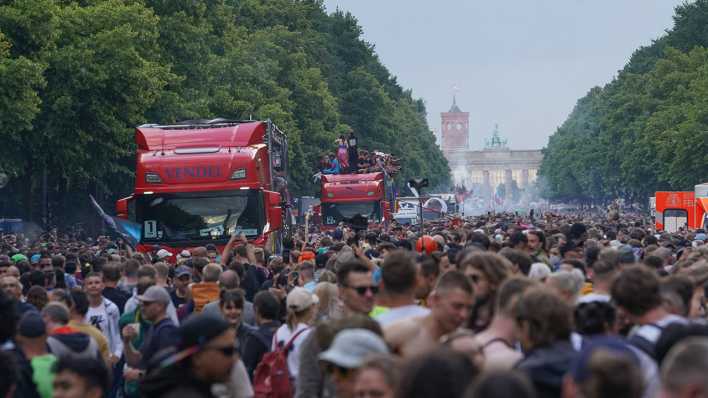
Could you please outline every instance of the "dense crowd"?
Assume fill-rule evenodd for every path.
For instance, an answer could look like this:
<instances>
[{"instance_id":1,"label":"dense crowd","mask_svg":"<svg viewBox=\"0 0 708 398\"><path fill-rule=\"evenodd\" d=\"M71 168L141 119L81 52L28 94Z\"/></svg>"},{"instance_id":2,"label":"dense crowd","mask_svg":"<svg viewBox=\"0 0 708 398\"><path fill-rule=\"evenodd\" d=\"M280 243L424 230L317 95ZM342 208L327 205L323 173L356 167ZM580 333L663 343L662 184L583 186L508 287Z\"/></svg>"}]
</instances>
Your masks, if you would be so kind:
<instances>
[{"instance_id":1,"label":"dense crowd","mask_svg":"<svg viewBox=\"0 0 708 398\"><path fill-rule=\"evenodd\" d=\"M319 170L320 174L345 174L368 173L383 172L392 176L397 174L400 170L400 160L393 155L373 150L360 149L357 144L357 139L353 132L348 133L350 134L340 136L335 142L336 148L336 152L325 155L320 159Z\"/></svg>"},{"instance_id":2,"label":"dense crowd","mask_svg":"<svg viewBox=\"0 0 708 398\"><path fill-rule=\"evenodd\" d=\"M708 247L704 230L658 233L639 216L613 214L610 218L589 213L535 215L493 214L465 219L451 218L424 225L424 230L393 224L384 229L356 233L343 224L327 233L297 233L280 256L249 243L243 236L233 236L221 251L211 244L174 254L156 245L149 253L138 253L120 240L71 238L49 233L34 241L15 234L1 236L0 260L0 397L388 397L588 397L708 397L708 326L705 321L708 274Z\"/></svg>"}]
</instances>

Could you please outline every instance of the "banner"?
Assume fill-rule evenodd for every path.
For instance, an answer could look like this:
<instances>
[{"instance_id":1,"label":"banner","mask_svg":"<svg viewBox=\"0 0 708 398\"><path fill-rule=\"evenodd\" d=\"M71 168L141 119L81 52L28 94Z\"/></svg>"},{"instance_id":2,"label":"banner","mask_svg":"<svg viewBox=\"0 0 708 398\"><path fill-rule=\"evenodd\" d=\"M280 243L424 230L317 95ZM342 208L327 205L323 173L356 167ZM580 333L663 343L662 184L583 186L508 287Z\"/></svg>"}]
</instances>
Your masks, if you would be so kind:
<instances>
[{"instance_id":1,"label":"banner","mask_svg":"<svg viewBox=\"0 0 708 398\"><path fill-rule=\"evenodd\" d=\"M105 213L93 196L89 194L89 197L94 207L100 216L109 227L112 230L121 237L134 248L136 247L139 241L141 233L141 227L139 224L112 216Z\"/></svg>"}]
</instances>

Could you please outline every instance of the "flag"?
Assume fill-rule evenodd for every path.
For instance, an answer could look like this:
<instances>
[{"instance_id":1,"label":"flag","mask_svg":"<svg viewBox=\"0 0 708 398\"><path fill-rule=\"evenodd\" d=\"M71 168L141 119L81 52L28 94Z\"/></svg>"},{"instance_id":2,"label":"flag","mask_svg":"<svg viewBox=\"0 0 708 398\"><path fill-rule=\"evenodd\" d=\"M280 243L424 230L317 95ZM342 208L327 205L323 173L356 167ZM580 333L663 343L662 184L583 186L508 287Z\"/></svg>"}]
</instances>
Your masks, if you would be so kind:
<instances>
[{"instance_id":1,"label":"flag","mask_svg":"<svg viewBox=\"0 0 708 398\"><path fill-rule=\"evenodd\" d=\"M141 226L137 223L111 216L105 213L93 196L88 194L92 204L100 216L109 227L113 231L124 239L134 248L136 247L139 242L141 231Z\"/></svg>"}]
</instances>

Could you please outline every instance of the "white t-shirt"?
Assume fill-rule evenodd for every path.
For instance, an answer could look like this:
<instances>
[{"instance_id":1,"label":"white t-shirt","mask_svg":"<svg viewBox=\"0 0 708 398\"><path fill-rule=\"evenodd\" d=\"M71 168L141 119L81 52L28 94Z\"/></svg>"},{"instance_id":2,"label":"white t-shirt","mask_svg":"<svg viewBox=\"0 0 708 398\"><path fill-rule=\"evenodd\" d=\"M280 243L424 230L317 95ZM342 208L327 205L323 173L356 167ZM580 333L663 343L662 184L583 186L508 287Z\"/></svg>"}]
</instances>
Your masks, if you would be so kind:
<instances>
[{"instance_id":1,"label":"white t-shirt","mask_svg":"<svg viewBox=\"0 0 708 398\"><path fill-rule=\"evenodd\" d=\"M426 316L430 313L430 309L417 305L408 305L405 306L393 308L375 317L381 326L381 327L385 327L395 322L413 317L419 317Z\"/></svg>"},{"instance_id":2,"label":"white t-shirt","mask_svg":"<svg viewBox=\"0 0 708 398\"><path fill-rule=\"evenodd\" d=\"M611 298L610 295L599 293L590 293L580 297L577 301L577 304L595 302L595 301L600 302L609 302Z\"/></svg>"},{"instance_id":3,"label":"white t-shirt","mask_svg":"<svg viewBox=\"0 0 708 398\"><path fill-rule=\"evenodd\" d=\"M271 350L275 352L275 349L288 343L294 334L304 329L309 328L298 335L296 339L293 342L293 346L287 357L288 367L290 375L293 379L297 379L299 367L299 360L302 343L303 343L312 330L307 324L299 323L294 331L290 330L287 324L283 324L275 333Z\"/></svg>"},{"instance_id":4,"label":"white t-shirt","mask_svg":"<svg viewBox=\"0 0 708 398\"><path fill-rule=\"evenodd\" d=\"M105 307L102 302L99 306L95 307L90 306L87 313L85 317L85 322L95 327L101 331L105 336L110 337L108 331L108 319Z\"/></svg>"}]
</instances>

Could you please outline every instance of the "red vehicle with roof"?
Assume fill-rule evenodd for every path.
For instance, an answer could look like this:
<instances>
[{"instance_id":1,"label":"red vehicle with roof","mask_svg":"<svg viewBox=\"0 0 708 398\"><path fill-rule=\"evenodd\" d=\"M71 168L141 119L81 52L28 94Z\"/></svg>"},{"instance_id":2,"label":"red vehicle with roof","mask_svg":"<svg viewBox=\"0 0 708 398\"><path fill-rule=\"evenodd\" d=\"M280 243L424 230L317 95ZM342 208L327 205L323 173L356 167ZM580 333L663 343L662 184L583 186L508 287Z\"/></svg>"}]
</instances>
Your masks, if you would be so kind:
<instances>
[{"instance_id":1,"label":"red vehicle with roof","mask_svg":"<svg viewBox=\"0 0 708 398\"><path fill-rule=\"evenodd\" d=\"M384 172L374 172L376 173L353 174L321 175L321 193L319 211L322 222L322 229L326 230L334 228L341 222L347 222L357 215L365 217L370 226L382 224L391 220L390 206L386 188Z\"/></svg>"},{"instance_id":2,"label":"red vehicle with roof","mask_svg":"<svg viewBox=\"0 0 708 398\"><path fill-rule=\"evenodd\" d=\"M262 246L271 241L273 252L279 252L283 236L288 230L284 201L287 194L287 137L270 121L237 121L216 119L191 121L170 125L144 125L137 127L135 134L137 153L134 193L130 197L119 200L116 205L118 216L135 222L141 227L138 251L151 251L156 244L175 254L186 248L214 244L221 250L233 234L244 234L248 240Z\"/></svg>"}]
</instances>

